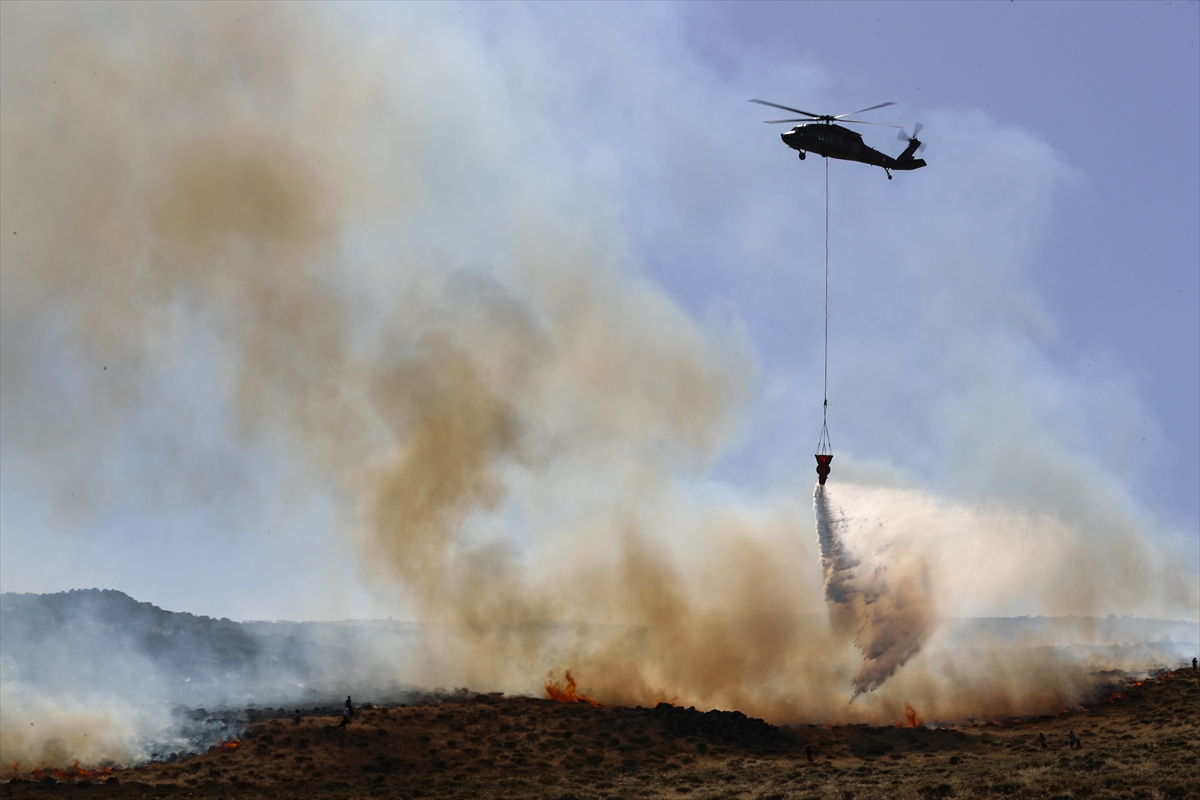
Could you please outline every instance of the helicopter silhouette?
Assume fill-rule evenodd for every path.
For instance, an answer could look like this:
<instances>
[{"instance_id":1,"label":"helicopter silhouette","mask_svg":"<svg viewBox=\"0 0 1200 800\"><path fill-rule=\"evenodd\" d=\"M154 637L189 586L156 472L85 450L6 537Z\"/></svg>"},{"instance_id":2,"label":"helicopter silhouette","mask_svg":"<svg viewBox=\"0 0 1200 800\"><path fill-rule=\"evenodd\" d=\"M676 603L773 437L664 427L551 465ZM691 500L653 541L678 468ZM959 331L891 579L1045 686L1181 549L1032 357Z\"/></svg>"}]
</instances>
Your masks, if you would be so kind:
<instances>
[{"instance_id":1,"label":"helicopter silhouette","mask_svg":"<svg viewBox=\"0 0 1200 800\"><path fill-rule=\"evenodd\" d=\"M801 161L809 151L825 157L859 162L883 168L889 180L892 180L891 170L912 170L927 166L923 159L913 158L926 146L916 138L923 125L917 123L911 136L899 126L862 120L846 119L851 116L895 104L887 102L857 111L838 115L819 115L755 98L752 102L804 115L796 119L766 120L768 124L796 122L802 123L780 135L785 144L798 151ZM866 145L860 134L834 122L876 125L901 129L897 139L908 142L906 149L898 156L894 158Z\"/></svg>"}]
</instances>

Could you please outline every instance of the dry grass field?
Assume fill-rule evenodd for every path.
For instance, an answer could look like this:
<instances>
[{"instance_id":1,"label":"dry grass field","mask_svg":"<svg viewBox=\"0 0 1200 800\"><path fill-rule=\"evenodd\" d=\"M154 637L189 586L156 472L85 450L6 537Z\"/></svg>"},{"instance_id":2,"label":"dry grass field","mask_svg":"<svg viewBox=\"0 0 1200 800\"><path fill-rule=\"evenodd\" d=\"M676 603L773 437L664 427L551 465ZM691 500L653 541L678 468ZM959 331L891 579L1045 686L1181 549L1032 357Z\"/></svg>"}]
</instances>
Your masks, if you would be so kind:
<instances>
[{"instance_id":1,"label":"dry grass field","mask_svg":"<svg viewBox=\"0 0 1200 800\"><path fill-rule=\"evenodd\" d=\"M88 776L24 774L3 785L1 797L394 798L548 797L553 798L890 798L1200 798L1200 675L1189 669L1118 689L1090 708L1060 716L952 729L803 726L779 729L733 712L702 713L675 708L609 708L528 698L475 697L470 701L385 708L363 707L348 727L338 727L337 708L296 722L286 717L253 721L239 742L183 760ZM1066 745L1070 730L1082 740L1079 749Z\"/></svg>"}]
</instances>

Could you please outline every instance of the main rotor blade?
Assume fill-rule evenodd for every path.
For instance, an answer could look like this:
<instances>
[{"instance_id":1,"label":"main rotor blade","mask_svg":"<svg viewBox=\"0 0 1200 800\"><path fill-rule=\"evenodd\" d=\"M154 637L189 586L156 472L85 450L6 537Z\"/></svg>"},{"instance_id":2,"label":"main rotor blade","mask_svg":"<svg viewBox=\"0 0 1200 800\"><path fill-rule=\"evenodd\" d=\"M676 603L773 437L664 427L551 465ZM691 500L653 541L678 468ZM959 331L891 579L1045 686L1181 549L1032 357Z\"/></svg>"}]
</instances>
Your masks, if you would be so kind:
<instances>
[{"instance_id":1,"label":"main rotor blade","mask_svg":"<svg viewBox=\"0 0 1200 800\"><path fill-rule=\"evenodd\" d=\"M804 122L812 122L812 120L807 118L799 118L797 119L791 119L769 120L764 121L765 123L770 124L781 123Z\"/></svg>"},{"instance_id":2,"label":"main rotor blade","mask_svg":"<svg viewBox=\"0 0 1200 800\"><path fill-rule=\"evenodd\" d=\"M748 102L751 102L793 112L807 115L809 117L816 119L820 119L821 115L816 115L809 112L758 99L753 99Z\"/></svg>"},{"instance_id":3,"label":"main rotor blade","mask_svg":"<svg viewBox=\"0 0 1200 800\"><path fill-rule=\"evenodd\" d=\"M890 101L857 111L834 116L834 119L839 119L857 114L896 104Z\"/></svg>"},{"instance_id":4,"label":"main rotor blade","mask_svg":"<svg viewBox=\"0 0 1200 800\"><path fill-rule=\"evenodd\" d=\"M839 122L850 124L866 124L873 125L896 128L902 128L902 126L891 124L860 120L853 120L839 119Z\"/></svg>"}]
</instances>

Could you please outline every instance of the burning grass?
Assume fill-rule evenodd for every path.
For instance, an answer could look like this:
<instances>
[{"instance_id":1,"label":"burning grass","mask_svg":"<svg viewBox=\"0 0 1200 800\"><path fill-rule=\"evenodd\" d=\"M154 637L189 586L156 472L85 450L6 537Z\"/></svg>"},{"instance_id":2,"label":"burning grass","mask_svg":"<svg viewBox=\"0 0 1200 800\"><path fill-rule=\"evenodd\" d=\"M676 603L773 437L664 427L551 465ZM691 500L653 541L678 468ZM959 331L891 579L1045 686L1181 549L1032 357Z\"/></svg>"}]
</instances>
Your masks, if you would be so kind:
<instances>
[{"instance_id":1,"label":"burning grass","mask_svg":"<svg viewBox=\"0 0 1200 800\"><path fill-rule=\"evenodd\" d=\"M560 685L551 674L544 685L544 690L548 699L563 703L583 703L599 709L604 706L593 698L578 693L576 682L570 671L566 670L564 675L565 683Z\"/></svg>"},{"instance_id":2,"label":"burning grass","mask_svg":"<svg viewBox=\"0 0 1200 800\"><path fill-rule=\"evenodd\" d=\"M917 729L922 727L923 723L922 719L912 707L907 703L904 704L905 712L905 719L897 723L895 727L900 728L907 728Z\"/></svg>"},{"instance_id":3,"label":"burning grass","mask_svg":"<svg viewBox=\"0 0 1200 800\"><path fill-rule=\"evenodd\" d=\"M1156 680L1116 687L1091 708L1057 716L947 729L927 728L913 709L896 727L776 727L734 712L702 712L661 704L653 708L607 708L585 702L480 696L435 704L364 709L347 728L339 728L334 708L296 723L284 717L254 721L240 738L183 761L105 772L22 772L0 788L1 797L43 797L67 784L92 786L88 796L139 797L360 797L747 798L1042 798L1200 798L1200 676L1188 669ZM1083 746L1068 749L1067 734L1073 730ZM557 687L568 697L574 682Z\"/></svg>"}]
</instances>

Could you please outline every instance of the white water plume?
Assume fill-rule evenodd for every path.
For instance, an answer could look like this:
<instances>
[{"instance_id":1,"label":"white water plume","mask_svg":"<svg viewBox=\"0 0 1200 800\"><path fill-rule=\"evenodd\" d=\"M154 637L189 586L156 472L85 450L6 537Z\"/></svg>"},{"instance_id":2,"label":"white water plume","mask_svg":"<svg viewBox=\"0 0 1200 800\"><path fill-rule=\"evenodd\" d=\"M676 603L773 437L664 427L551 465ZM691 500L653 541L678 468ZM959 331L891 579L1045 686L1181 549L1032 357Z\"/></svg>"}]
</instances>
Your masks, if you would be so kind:
<instances>
[{"instance_id":1,"label":"white water plume","mask_svg":"<svg viewBox=\"0 0 1200 800\"><path fill-rule=\"evenodd\" d=\"M814 493L817 537L820 547L820 561L825 579L825 600L834 605L834 623L840 627L851 627L864 660L851 680L854 690L851 700L880 686L916 654L931 632L935 614L927 562L916 545L921 537L921 520L915 516L895 518L883 512L876 501L886 490L867 490L858 514L847 514L843 505L836 500L831 486L817 486Z\"/></svg>"}]
</instances>

